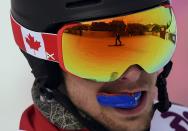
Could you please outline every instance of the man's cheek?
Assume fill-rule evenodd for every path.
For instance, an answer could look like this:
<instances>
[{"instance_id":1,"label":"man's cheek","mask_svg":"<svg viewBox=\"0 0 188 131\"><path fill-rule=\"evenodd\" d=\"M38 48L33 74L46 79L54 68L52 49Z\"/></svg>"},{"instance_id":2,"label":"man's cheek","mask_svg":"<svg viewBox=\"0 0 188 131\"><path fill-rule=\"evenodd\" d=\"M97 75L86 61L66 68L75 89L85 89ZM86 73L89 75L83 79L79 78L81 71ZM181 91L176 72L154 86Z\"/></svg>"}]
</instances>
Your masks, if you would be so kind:
<instances>
[{"instance_id":1,"label":"man's cheek","mask_svg":"<svg viewBox=\"0 0 188 131\"><path fill-rule=\"evenodd\" d=\"M151 91L152 100L155 100L157 95L157 88L154 86Z\"/></svg>"}]
</instances>

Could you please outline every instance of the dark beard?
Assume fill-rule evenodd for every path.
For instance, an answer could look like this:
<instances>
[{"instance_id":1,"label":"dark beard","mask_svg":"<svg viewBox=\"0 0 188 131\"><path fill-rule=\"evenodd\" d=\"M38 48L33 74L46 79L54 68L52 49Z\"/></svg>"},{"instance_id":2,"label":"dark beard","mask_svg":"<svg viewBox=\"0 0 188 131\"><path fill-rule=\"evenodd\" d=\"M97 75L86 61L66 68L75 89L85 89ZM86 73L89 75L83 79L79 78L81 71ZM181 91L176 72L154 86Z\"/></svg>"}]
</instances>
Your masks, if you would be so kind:
<instances>
[{"instance_id":1,"label":"dark beard","mask_svg":"<svg viewBox=\"0 0 188 131\"><path fill-rule=\"evenodd\" d=\"M102 113L100 114L102 117L102 119L100 119L105 121L102 121L98 120L98 123L103 123L103 125L105 125L109 131L130 131L130 130L133 131L150 131L151 121L153 117L154 114L153 105L150 110L149 110L147 114L145 114L145 118L143 115L143 118L145 121L144 121L145 123L135 130L133 129L131 130L130 127L127 126L121 127L112 120L112 118L106 117L107 116ZM125 121L130 122L132 121L136 121L142 117L142 116L135 116L133 117L129 117L124 119ZM100 129L99 131L101 131Z\"/></svg>"}]
</instances>

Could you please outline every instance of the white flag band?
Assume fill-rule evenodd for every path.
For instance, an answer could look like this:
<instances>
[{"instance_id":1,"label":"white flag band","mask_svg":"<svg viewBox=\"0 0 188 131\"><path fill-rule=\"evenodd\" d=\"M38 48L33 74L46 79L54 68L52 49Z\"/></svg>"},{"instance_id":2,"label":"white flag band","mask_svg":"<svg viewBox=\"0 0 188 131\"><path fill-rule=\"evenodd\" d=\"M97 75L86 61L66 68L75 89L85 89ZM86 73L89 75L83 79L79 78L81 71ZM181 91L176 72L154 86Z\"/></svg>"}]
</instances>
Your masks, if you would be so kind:
<instances>
[{"instance_id":1,"label":"white flag band","mask_svg":"<svg viewBox=\"0 0 188 131\"><path fill-rule=\"evenodd\" d=\"M57 34L54 34L37 32L27 29L21 25L17 22L15 20L11 15L11 20L12 28L15 40L20 49L21 49L31 55L38 58L51 61L58 62L58 58L57 43Z\"/></svg>"}]
</instances>

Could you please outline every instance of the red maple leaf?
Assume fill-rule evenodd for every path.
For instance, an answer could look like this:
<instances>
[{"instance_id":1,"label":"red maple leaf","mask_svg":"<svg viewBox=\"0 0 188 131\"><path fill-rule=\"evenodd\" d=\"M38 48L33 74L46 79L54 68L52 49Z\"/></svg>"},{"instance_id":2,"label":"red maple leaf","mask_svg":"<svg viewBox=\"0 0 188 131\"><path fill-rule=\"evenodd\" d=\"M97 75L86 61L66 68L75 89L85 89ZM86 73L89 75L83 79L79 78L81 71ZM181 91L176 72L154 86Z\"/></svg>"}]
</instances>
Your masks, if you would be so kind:
<instances>
[{"instance_id":1,"label":"red maple leaf","mask_svg":"<svg viewBox=\"0 0 188 131\"><path fill-rule=\"evenodd\" d=\"M26 37L26 41L30 47L30 48L38 51L38 50L41 46L39 41L35 40L34 37L29 34L27 38Z\"/></svg>"}]
</instances>

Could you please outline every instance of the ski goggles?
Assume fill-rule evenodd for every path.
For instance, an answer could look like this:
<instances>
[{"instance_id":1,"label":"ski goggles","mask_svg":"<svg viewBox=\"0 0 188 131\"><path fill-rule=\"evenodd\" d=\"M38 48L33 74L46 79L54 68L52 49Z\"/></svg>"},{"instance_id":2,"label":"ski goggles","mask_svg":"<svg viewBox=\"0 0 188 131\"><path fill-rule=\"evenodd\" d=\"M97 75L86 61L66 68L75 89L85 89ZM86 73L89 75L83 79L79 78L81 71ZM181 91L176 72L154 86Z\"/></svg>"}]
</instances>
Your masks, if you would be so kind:
<instances>
[{"instance_id":1,"label":"ski goggles","mask_svg":"<svg viewBox=\"0 0 188 131\"><path fill-rule=\"evenodd\" d=\"M12 26L15 40L18 45L22 50L35 57L51 61L58 62L63 70L79 77L100 82L109 82L114 81L121 77L124 72L132 65L138 65L144 69L148 73L153 73L159 70L167 64L173 55L176 45L176 23L172 8L167 5L162 5L157 7L150 9L130 14L110 18L100 19L90 21L78 22L64 25L56 34L45 33L37 32L27 29L16 22L12 16L11 17Z\"/></svg>"}]
</instances>

